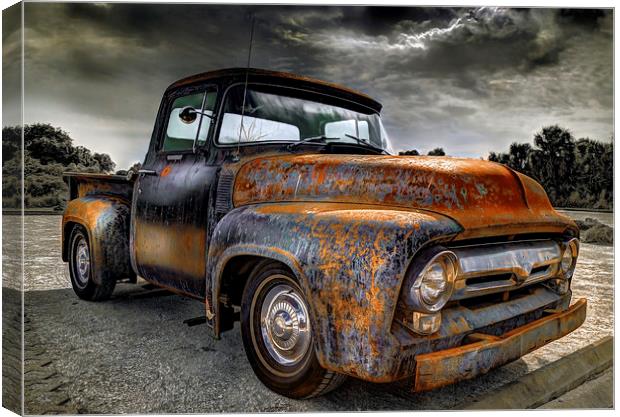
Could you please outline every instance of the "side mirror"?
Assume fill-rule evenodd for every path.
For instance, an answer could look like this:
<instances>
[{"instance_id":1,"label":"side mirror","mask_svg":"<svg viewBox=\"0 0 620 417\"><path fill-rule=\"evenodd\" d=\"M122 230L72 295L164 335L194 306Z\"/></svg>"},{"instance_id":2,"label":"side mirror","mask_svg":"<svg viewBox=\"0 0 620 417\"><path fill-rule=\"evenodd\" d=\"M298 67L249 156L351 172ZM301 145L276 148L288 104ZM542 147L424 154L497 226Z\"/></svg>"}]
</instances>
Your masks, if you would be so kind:
<instances>
[{"instance_id":1,"label":"side mirror","mask_svg":"<svg viewBox=\"0 0 620 417\"><path fill-rule=\"evenodd\" d=\"M196 119L198 114L197 110L190 106L187 106L182 108L182 109L179 113L179 117L183 123L188 124L189 124L193 123Z\"/></svg>"},{"instance_id":2,"label":"side mirror","mask_svg":"<svg viewBox=\"0 0 620 417\"><path fill-rule=\"evenodd\" d=\"M136 176L137 176L137 172L134 169L130 168L126 173L125 175L128 182L133 182Z\"/></svg>"}]
</instances>

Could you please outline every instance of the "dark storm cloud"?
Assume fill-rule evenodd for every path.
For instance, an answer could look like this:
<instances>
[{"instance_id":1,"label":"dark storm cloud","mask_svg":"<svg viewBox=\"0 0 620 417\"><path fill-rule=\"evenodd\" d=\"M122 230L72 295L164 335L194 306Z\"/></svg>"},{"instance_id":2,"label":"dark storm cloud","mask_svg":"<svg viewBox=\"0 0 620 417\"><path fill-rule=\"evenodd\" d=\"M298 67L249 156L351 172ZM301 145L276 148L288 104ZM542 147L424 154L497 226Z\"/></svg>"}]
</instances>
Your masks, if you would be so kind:
<instances>
[{"instance_id":1,"label":"dark storm cloud","mask_svg":"<svg viewBox=\"0 0 620 417\"><path fill-rule=\"evenodd\" d=\"M2 96L3 106L3 117L5 125L15 125L20 123L21 119L21 74L22 70L21 59L21 14L19 5L15 5L4 10L2 17L2 28L3 44L2 48L3 58L3 69L2 82L3 92Z\"/></svg>"},{"instance_id":2,"label":"dark storm cloud","mask_svg":"<svg viewBox=\"0 0 620 417\"><path fill-rule=\"evenodd\" d=\"M503 150L512 140L530 140L532 133L546 123L559 123L573 129L576 135L608 139L612 133L612 12L599 10L511 9L485 8L474 9L385 7L229 6L186 4L57 4L26 3L26 121L48 121L68 129L78 141L95 150L108 152L123 166L142 158L162 91L173 81L186 75L225 67L246 66L251 12L256 19L252 66L293 72L342 83L377 97L384 105L384 118L398 149L417 147L422 151L443 145L451 154L485 156L489 150Z\"/></svg>"},{"instance_id":3,"label":"dark storm cloud","mask_svg":"<svg viewBox=\"0 0 620 417\"><path fill-rule=\"evenodd\" d=\"M325 19L321 25L315 21L307 25L297 24L287 32L295 32L299 43L331 54L333 58L341 53L347 42L365 59L368 53L379 54L377 61L386 60L383 65L384 71L407 75L437 77L451 75L468 77L468 71L491 73L506 68L515 68L526 71L542 65L555 64L571 37L583 34L584 30L577 30L577 25L560 24L560 20L571 21L568 14L561 20L559 11L544 9L517 9L501 10L490 8L482 8L439 14L444 17L433 20L415 19L403 13L400 20L392 19L391 29L378 34L362 30L373 25L370 12L360 14L357 25L340 25L338 21L334 24ZM584 13L578 15L583 22L597 22L598 14ZM330 37L345 45L330 45L328 41ZM281 27L286 27L286 23L281 23Z\"/></svg>"}]
</instances>

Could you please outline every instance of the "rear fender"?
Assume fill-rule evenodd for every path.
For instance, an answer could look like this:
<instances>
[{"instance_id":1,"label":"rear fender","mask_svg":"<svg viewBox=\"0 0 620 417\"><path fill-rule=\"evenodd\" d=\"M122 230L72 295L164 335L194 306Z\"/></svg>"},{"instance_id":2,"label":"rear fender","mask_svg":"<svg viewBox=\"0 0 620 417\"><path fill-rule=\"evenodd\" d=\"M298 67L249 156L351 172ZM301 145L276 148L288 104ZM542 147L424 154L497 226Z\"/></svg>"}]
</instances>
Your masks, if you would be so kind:
<instances>
[{"instance_id":1,"label":"rear fender","mask_svg":"<svg viewBox=\"0 0 620 417\"><path fill-rule=\"evenodd\" d=\"M100 284L103 277L125 278L135 276L130 264L129 249L130 205L125 199L109 196L90 196L82 197L69 201L63 216L62 239L62 259L67 262L69 257L70 231L74 223L82 226L88 234L91 250L91 257L93 277L94 282Z\"/></svg>"},{"instance_id":2,"label":"rear fender","mask_svg":"<svg viewBox=\"0 0 620 417\"><path fill-rule=\"evenodd\" d=\"M411 259L420 248L432 241L451 238L462 230L456 222L438 214L417 210L396 210L383 207L327 203L279 203L239 207L229 212L216 226L209 250L207 287L207 316L211 317L215 335L219 336L218 317L218 303L212 302L219 299L223 271L228 261L237 255L253 255L276 259L289 267L297 277L309 303L312 327L315 331L317 355L322 366L328 369L374 381L388 381L395 371L389 358L394 356L399 346L390 329L404 275Z\"/></svg>"}]
</instances>

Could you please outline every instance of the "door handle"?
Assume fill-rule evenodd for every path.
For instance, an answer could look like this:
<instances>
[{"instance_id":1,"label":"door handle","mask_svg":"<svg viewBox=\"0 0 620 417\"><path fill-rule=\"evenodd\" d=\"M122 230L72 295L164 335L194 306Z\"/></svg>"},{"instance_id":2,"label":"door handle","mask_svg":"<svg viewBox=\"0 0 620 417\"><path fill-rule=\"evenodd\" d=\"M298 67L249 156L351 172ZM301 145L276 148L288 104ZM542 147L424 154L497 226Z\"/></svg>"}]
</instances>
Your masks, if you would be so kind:
<instances>
[{"instance_id":1,"label":"door handle","mask_svg":"<svg viewBox=\"0 0 620 417\"><path fill-rule=\"evenodd\" d=\"M149 175L156 176L158 175L156 171L155 170L141 169L139 171L138 169L138 174L145 176Z\"/></svg>"}]
</instances>

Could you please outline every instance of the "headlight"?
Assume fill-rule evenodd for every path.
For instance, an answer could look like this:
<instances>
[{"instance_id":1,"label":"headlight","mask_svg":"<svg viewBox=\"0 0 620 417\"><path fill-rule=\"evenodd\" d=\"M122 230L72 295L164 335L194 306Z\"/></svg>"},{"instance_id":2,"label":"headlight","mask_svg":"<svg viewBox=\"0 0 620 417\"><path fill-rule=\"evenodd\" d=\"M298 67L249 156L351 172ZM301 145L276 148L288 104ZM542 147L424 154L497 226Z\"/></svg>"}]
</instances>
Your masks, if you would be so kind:
<instances>
[{"instance_id":1,"label":"headlight","mask_svg":"<svg viewBox=\"0 0 620 417\"><path fill-rule=\"evenodd\" d=\"M430 305L436 304L446 292L446 290L449 284L448 279L448 271L444 264L439 262L436 262L429 266L421 278L420 290L420 294L424 302Z\"/></svg>"},{"instance_id":2,"label":"headlight","mask_svg":"<svg viewBox=\"0 0 620 417\"><path fill-rule=\"evenodd\" d=\"M415 310L422 312L431 313L439 311L448 301L452 294L456 273L456 264L457 260L456 256L453 252L445 250L437 250L422 258L430 258L429 260L423 259L413 260L420 263L423 267L416 277L410 290L410 295L409 299Z\"/></svg>"},{"instance_id":3,"label":"headlight","mask_svg":"<svg viewBox=\"0 0 620 417\"><path fill-rule=\"evenodd\" d=\"M571 278L573 272L575 267L578 255L579 249L579 243L577 239L572 239L567 244L561 259L560 268L563 275L567 278Z\"/></svg>"},{"instance_id":4,"label":"headlight","mask_svg":"<svg viewBox=\"0 0 620 417\"><path fill-rule=\"evenodd\" d=\"M568 247L564 252L563 257L562 255L561 266L562 272L566 273L570 268L572 264L573 260L573 257L570 249Z\"/></svg>"}]
</instances>

